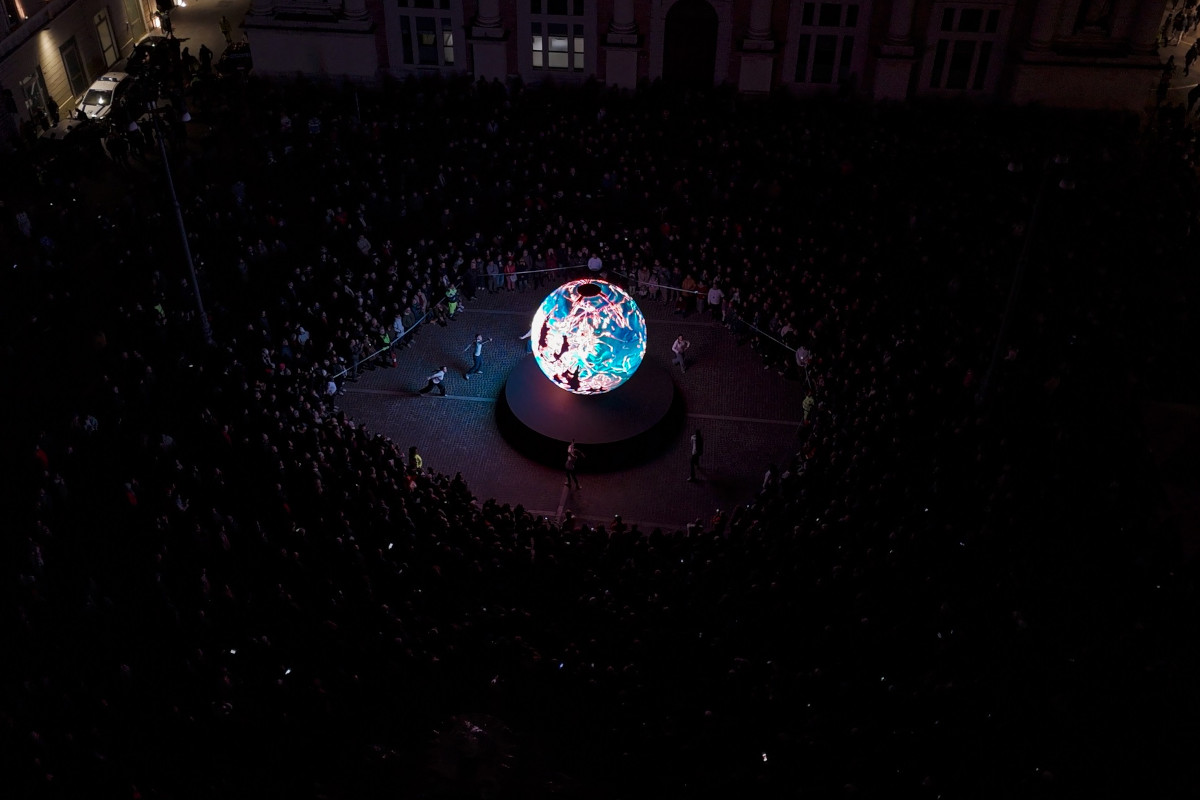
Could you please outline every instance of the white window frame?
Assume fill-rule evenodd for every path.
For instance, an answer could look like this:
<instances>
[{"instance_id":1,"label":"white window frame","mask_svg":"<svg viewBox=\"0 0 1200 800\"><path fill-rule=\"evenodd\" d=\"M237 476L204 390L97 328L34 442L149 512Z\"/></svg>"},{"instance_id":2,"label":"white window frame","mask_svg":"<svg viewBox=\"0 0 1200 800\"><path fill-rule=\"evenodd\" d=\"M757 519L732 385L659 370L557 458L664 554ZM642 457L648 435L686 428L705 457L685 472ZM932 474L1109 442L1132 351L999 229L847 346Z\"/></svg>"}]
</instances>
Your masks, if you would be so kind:
<instances>
[{"instance_id":1,"label":"white window frame","mask_svg":"<svg viewBox=\"0 0 1200 800\"><path fill-rule=\"evenodd\" d=\"M460 35L464 28L461 0L433 0L433 8L416 8L416 0L385 0L391 69L395 73L442 71L448 73L464 71L465 65L464 37ZM421 61L421 36L429 31L419 30L425 20L432 20L436 61Z\"/></svg>"},{"instance_id":2,"label":"white window frame","mask_svg":"<svg viewBox=\"0 0 1200 800\"><path fill-rule=\"evenodd\" d=\"M813 1L797 0L792 3L783 66L783 77L787 83L797 88L818 91L834 88L862 73L868 51L868 41L872 8L871 0ZM833 67L829 80L814 81L818 37L834 37ZM822 9L838 7L837 24L820 25Z\"/></svg>"},{"instance_id":3,"label":"white window frame","mask_svg":"<svg viewBox=\"0 0 1200 800\"><path fill-rule=\"evenodd\" d=\"M932 6L926 40L928 44L918 80L918 93L927 95L986 96L994 93L1001 73L1001 65L1011 17L1010 5L1004 3L938 2ZM969 59L962 86L952 85L955 58ZM979 14L978 30L971 22L971 17Z\"/></svg>"},{"instance_id":4,"label":"white window frame","mask_svg":"<svg viewBox=\"0 0 1200 800\"><path fill-rule=\"evenodd\" d=\"M106 6L104 9L94 15L93 19L99 45L106 68L115 63L120 57L120 52L111 23L111 14Z\"/></svg>"},{"instance_id":5,"label":"white window frame","mask_svg":"<svg viewBox=\"0 0 1200 800\"><path fill-rule=\"evenodd\" d=\"M551 0L518 0L518 29L524 32L519 50L519 67L532 83L548 79L579 80L596 72L596 3L585 0L566 0L567 14L547 14Z\"/></svg>"},{"instance_id":6,"label":"white window frame","mask_svg":"<svg viewBox=\"0 0 1200 800\"><path fill-rule=\"evenodd\" d=\"M59 46L59 53L68 82L73 97L81 96L88 88L90 84L82 55L75 36L71 36ZM72 70L71 60L68 56L73 57L78 67L78 71Z\"/></svg>"}]
</instances>

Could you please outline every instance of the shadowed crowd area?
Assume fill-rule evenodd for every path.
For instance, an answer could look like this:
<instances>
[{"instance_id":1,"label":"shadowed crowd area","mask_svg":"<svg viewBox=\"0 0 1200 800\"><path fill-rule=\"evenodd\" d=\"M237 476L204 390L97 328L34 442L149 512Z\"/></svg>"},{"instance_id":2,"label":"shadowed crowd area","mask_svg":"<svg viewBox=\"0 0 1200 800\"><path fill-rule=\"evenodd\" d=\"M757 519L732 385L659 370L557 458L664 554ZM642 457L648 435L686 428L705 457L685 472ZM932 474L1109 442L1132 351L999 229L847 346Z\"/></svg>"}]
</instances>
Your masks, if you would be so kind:
<instances>
[{"instance_id":1,"label":"shadowed crowd area","mask_svg":"<svg viewBox=\"0 0 1200 800\"><path fill-rule=\"evenodd\" d=\"M214 343L205 343L156 140L136 140L124 164L96 150L86 171L19 156L2 166L0 229L6 523L0 536L0 763L13 798L191 798L1188 797L1196 790L1197 624L1194 521L1177 512L1196 485L1194 464L1155 457L1171 438L1162 410L1196 405L1196 148L1188 129L1141 126L1135 117L949 105L885 106L645 89L638 93L416 81L369 92L231 78L188 98L193 121L171 127L166 145ZM492 292L543 290L598 253L608 274L644 302L722 327L754 368L805 386L804 420L786 461L743 449L725 456L764 474L760 490L678 529L548 517L474 494L455 462L418 467L404 441L364 428L339 407L347 379L409 358L446 318L451 285L470 309ZM677 492L684 470L662 477Z\"/></svg>"}]
</instances>

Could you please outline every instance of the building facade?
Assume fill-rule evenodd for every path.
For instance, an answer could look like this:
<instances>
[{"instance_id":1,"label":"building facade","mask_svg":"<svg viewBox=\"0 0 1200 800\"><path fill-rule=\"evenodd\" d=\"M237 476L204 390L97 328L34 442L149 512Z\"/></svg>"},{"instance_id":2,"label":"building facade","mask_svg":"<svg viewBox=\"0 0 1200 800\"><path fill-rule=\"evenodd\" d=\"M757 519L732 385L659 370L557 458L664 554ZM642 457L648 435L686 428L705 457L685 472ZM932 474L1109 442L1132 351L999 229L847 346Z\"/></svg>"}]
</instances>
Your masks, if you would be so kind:
<instances>
[{"instance_id":1,"label":"building facade","mask_svg":"<svg viewBox=\"0 0 1200 800\"><path fill-rule=\"evenodd\" d=\"M49 116L54 104L65 117L92 82L122 58L129 55L135 44L151 32L155 8L151 0L0 0L0 143L12 143L18 135L22 124Z\"/></svg>"},{"instance_id":2,"label":"building facade","mask_svg":"<svg viewBox=\"0 0 1200 800\"><path fill-rule=\"evenodd\" d=\"M836 0L822 3L803 0L253 0L245 25L260 74L318 73L364 81L411 75L465 73L477 78L570 84L592 79L627 89L655 79L684 86L731 85L745 92L787 91L801 95L839 90L890 101L918 97L968 96L1010 102L1109 108L1140 108L1151 98L1160 67L1156 48L1166 0Z\"/></svg>"},{"instance_id":3,"label":"building facade","mask_svg":"<svg viewBox=\"0 0 1200 800\"><path fill-rule=\"evenodd\" d=\"M798 95L843 92L884 101L954 96L1009 103L1140 110L1151 102L1161 67L1156 47L1167 0L616 0L251 0L243 30L253 49L256 74L267 77L319 76L368 84L408 76L465 74L477 79L569 84L592 80L629 90L652 80L684 88L727 84L747 93L787 92ZM12 100L0 108L0 134L10 133L51 96L64 108L150 29L154 7L144 0L0 0L8 14L0 27L0 90Z\"/></svg>"}]
</instances>

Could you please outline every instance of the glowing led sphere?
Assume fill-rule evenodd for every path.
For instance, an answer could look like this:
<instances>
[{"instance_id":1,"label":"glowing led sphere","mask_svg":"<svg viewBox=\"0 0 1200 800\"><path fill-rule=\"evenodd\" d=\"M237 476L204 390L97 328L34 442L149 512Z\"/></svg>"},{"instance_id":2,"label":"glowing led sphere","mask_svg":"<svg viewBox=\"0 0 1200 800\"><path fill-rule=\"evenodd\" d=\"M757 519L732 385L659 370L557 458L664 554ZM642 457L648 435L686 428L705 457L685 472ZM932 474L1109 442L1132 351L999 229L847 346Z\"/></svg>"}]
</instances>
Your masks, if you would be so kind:
<instances>
[{"instance_id":1,"label":"glowing led sphere","mask_svg":"<svg viewBox=\"0 0 1200 800\"><path fill-rule=\"evenodd\" d=\"M632 297L619 287L603 280L584 278L564 284L545 298L534 316L531 331L533 353L540 370L560 388L578 394L598 394L610 391L629 379L641 364L646 350L646 327L645 318Z\"/></svg>"}]
</instances>

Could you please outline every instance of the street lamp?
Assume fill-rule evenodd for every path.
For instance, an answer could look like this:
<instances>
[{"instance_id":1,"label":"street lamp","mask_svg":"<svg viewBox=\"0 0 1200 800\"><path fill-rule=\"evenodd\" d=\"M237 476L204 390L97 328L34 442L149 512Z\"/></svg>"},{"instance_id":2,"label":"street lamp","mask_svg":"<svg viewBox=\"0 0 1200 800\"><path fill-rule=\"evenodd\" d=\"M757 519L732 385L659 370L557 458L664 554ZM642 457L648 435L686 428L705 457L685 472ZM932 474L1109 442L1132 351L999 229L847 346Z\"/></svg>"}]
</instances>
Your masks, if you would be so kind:
<instances>
[{"instance_id":1,"label":"street lamp","mask_svg":"<svg viewBox=\"0 0 1200 800\"><path fill-rule=\"evenodd\" d=\"M213 345L214 341L210 324L203 303L187 232L178 197L175 189L166 146L159 123L156 101L147 101L147 110L150 115L160 150L163 167L175 213L176 220L199 315L202 334L206 344ZM185 123L190 120L190 115L185 111L181 117L181 122Z\"/></svg>"},{"instance_id":2,"label":"street lamp","mask_svg":"<svg viewBox=\"0 0 1200 800\"><path fill-rule=\"evenodd\" d=\"M1002 319L988 366L980 385L976 400L982 405L988 401L1001 351L1008 337L1029 258L1032 244L1047 188L1053 179L1051 165L1065 165L1070 162L1067 156L1055 155L1044 164L1041 179L1027 226L1020 253L1015 266L1013 276ZM1061 190L1074 190L1074 181L1064 176L1056 183ZM1015 174L1022 172L1022 165L1017 160L1008 165L1008 171Z\"/></svg>"}]
</instances>

